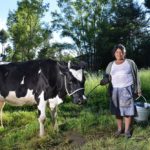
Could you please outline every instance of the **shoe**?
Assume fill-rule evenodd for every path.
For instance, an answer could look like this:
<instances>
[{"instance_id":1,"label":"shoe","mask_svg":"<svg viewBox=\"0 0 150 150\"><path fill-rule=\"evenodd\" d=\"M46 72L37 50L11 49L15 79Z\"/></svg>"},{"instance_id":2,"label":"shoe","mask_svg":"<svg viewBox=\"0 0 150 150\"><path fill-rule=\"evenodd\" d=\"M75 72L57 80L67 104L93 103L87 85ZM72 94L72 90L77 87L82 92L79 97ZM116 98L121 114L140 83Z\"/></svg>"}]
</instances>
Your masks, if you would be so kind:
<instances>
[{"instance_id":1,"label":"shoe","mask_svg":"<svg viewBox=\"0 0 150 150\"><path fill-rule=\"evenodd\" d=\"M117 130L115 133L115 137L117 137L123 134L125 132L122 130Z\"/></svg>"},{"instance_id":2,"label":"shoe","mask_svg":"<svg viewBox=\"0 0 150 150\"><path fill-rule=\"evenodd\" d=\"M127 138L131 138L132 136L130 131L126 131L128 132L125 132L125 137Z\"/></svg>"}]
</instances>

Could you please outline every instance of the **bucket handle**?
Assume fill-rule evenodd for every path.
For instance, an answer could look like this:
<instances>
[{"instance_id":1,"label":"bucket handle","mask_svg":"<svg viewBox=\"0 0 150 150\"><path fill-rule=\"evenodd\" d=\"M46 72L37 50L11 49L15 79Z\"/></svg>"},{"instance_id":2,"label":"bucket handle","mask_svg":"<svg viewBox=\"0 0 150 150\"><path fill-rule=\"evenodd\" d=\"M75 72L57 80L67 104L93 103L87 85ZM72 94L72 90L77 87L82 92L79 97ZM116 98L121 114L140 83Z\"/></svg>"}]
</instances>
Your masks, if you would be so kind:
<instances>
[{"instance_id":1,"label":"bucket handle","mask_svg":"<svg viewBox=\"0 0 150 150\"><path fill-rule=\"evenodd\" d=\"M146 98L142 95L138 97L134 100L138 100L141 96L145 101L147 104L147 102Z\"/></svg>"}]
</instances>

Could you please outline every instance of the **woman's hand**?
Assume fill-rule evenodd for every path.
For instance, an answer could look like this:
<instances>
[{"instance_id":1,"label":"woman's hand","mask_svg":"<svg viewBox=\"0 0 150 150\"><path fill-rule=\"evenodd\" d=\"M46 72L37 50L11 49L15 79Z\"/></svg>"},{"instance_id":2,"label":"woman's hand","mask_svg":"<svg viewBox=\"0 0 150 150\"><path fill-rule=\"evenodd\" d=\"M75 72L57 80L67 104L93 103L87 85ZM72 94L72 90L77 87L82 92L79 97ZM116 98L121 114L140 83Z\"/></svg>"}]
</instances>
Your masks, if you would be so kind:
<instances>
[{"instance_id":1,"label":"woman's hand","mask_svg":"<svg viewBox=\"0 0 150 150\"><path fill-rule=\"evenodd\" d=\"M139 92L137 93L138 97L142 96L142 94L143 93Z\"/></svg>"},{"instance_id":2,"label":"woman's hand","mask_svg":"<svg viewBox=\"0 0 150 150\"><path fill-rule=\"evenodd\" d=\"M102 77L104 78L100 81L100 85L105 85L109 83L110 81L110 76L107 74L106 74Z\"/></svg>"}]
</instances>

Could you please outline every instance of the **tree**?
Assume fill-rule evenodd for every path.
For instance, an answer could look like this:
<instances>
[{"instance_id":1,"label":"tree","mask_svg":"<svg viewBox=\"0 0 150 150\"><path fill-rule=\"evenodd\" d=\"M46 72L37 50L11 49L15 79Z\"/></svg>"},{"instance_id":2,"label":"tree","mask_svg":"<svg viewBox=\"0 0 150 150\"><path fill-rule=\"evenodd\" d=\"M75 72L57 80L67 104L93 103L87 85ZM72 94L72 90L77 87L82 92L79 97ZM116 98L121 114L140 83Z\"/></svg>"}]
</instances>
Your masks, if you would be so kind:
<instances>
[{"instance_id":1,"label":"tree","mask_svg":"<svg viewBox=\"0 0 150 150\"><path fill-rule=\"evenodd\" d=\"M6 57L5 57L4 61L11 62L12 62L12 59L14 55L14 51L15 52L9 44L5 49L6 53Z\"/></svg>"},{"instance_id":2,"label":"tree","mask_svg":"<svg viewBox=\"0 0 150 150\"><path fill-rule=\"evenodd\" d=\"M147 8L145 11L145 13L147 20L146 20L148 25L146 27L143 32L144 32L144 36L142 36L141 41L139 46L140 54L138 57L139 62L140 60L140 64L141 66L139 67L150 67L150 58L149 60L150 52L149 48L150 46L150 30L149 26L150 27L149 23L150 19L149 12L150 14L150 0L145 0L145 4L144 2L146 8Z\"/></svg>"},{"instance_id":3,"label":"tree","mask_svg":"<svg viewBox=\"0 0 150 150\"><path fill-rule=\"evenodd\" d=\"M5 55L4 45L7 41L9 37L8 33L3 29L0 31L0 42L2 45L2 55Z\"/></svg>"},{"instance_id":4,"label":"tree","mask_svg":"<svg viewBox=\"0 0 150 150\"><path fill-rule=\"evenodd\" d=\"M125 1L118 0L112 9L111 15L109 17L105 22L106 23L102 26L101 31L99 34L98 41L101 41L101 43L97 43L97 50L98 56L101 56L101 64L100 62L102 68L107 65L110 60L112 60L111 51L111 50L115 44L121 43L125 45L127 49L127 55L131 58L133 58L136 62L139 54L140 56L140 51L138 48L141 42L141 40L143 36L143 29L147 26L144 12L140 6L132 0L123 0Z\"/></svg>"},{"instance_id":5,"label":"tree","mask_svg":"<svg viewBox=\"0 0 150 150\"><path fill-rule=\"evenodd\" d=\"M145 8L146 6L149 10L150 8L150 0L145 0Z\"/></svg>"},{"instance_id":6,"label":"tree","mask_svg":"<svg viewBox=\"0 0 150 150\"><path fill-rule=\"evenodd\" d=\"M78 55L87 55L89 56L85 58L89 66L92 67L95 59L94 60L93 56L96 57L95 53L96 51L96 45L95 47L96 42L97 34L99 30L99 25L101 18L101 17L103 10L102 8L107 4L108 0L74 0L76 1L70 0L58 0L58 5L61 11L60 13L56 12L52 12L53 18L53 23L52 27L54 30L61 31L61 35L70 37L73 39L76 50L78 53Z\"/></svg>"},{"instance_id":7,"label":"tree","mask_svg":"<svg viewBox=\"0 0 150 150\"><path fill-rule=\"evenodd\" d=\"M108 62L112 60L111 51L114 45L120 43L124 44L127 48L129 57L137 61L140 54L141 55L140 45L145 33L144 32L148 25L148 23L145 18L145 13L139 5L133 0L123 0L125 1L119 0L58 0L58 5L60 9L60 12L52 12L53 18L52 25L52 29L56 31L60 31L62 36L67 36L72 38L74 42L75 47L78 53L78 55L82 55L81 59L82 58L86 60L90 69L95 70L102 68L105 68Z\"/></svg>"},{"instance_id":8,"label":"tree","mask_svg":"<svg viewBox=\"0 0 150 150\"><path fill-rule=\"evenodd\" d=\"M150 0L145 0L145 3L144 4L147 9L145 12L145 14L146 14L148 19L147 20L148 24L150 20ZM148 29L150 26L149 24Z\"/></svg>"},{"instance_id":9,"label":"tree","mask_svg":"<svg viewBox=\"0 0 150 150\"><path fill-rule=\"evenodd\" d=\"M51 58L55 58L55 52L56 52L55 48L51 47L50 44L45 45L43 48L42 47L38 53L38 58L41 59Z\"/></svg>"},{"instance_id":10,"label":"tree","mask_svg":"<svg viewBox=\"0 0 150 150\"><path fill-rule=\"evenodd\" d=\"M18 6L18 9L15 11L10 11L9 14L7 21L8 29L10 33L13 44L14 49L15 51L13 57L13 61L23 60L21 61L29 60L33 59L36 55L37 50L42 46L42 43L50 37L49 34L51 33L49 29L46 25L42 23L40 19L44 16L44 14L48 9L48 4L43 5L43 0L23 0L17 2Z\"/></svg>"}]
</instances>

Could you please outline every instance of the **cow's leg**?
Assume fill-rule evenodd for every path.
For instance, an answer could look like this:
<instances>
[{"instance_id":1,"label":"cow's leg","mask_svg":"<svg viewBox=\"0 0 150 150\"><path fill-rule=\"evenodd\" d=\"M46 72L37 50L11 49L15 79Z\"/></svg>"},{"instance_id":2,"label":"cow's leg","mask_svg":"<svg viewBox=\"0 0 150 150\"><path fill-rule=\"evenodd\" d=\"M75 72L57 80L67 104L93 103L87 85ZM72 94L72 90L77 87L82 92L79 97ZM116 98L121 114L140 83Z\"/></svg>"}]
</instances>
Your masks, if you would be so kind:
<instances>
[{"instance_id":1,"label":"cow's leg","mask_svg":"<svg viewBox=\"0 0 150 150\"><path fill-rule=\"evenodd\" d=\"M3 117L2 119L3 110L5 103L5 102L0 100L0 117L1 123L1 127L3 127Z\"/></svg>"},{"instance_id":2,"label":"cow's leg","mask_svg":"<svg viewBox=\"0 0 150 150\"><path fill-rule=\"evenodd\" d=\"M57 117L57 108L59 104L63 102L61 98L59 98L58 94L55 98L47 100L49 101L49 105L51 112L52 123L55 130L58 131Z\"/></svg>"},{"instance_id":3,"label":"cow's leg","mask_svg":"<svg viewBox=\"0 0 150 150\"><path fill-rule=\"evenodd\" d=\"M52 124L55 131L58 131L57 116L57 106L53 107L50 107L51 111Z\"/></svg>"},{"instance_id":4,"label":"cow's leg","mask_svg":"<svg viewBox=\"0 0 150 150\"><path fill-rule=\"evenodd\" d=\"M46 112L46 107L47 101L44 100L44 98L40 98L40 101L38 106L39 116L38 121L39 119L40 129L40 133L39 134L41 138L44 134L44 123L46 118L46 114L45 110Z\"/></svg>"}]
</instances>

